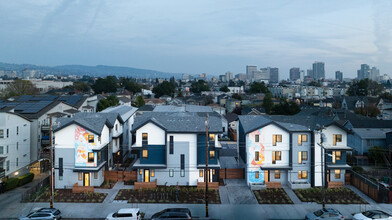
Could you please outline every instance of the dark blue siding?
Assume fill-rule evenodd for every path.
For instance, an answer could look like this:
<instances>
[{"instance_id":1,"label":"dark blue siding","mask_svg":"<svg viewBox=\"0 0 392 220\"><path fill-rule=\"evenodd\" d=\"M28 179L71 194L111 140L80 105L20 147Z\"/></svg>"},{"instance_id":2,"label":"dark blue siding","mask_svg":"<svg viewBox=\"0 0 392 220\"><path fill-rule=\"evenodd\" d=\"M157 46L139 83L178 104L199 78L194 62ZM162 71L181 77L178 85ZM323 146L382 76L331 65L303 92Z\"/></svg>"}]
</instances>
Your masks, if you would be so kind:
<instances>
[{"instance_id":1,"label":"dark blue siding","mask_svg":"<svg viewBox=\"0 0 392 220\"><path fill-rule=\"evenodd\" d=\"M206 160L205 161L206 155L206 135L198 135L197 138L197 159L198 165L203 164L205 164ZM208 146L209 151L211 150L215 150L215 159L213 159L209 158L208 163L211 164L217 164L218 162L218 156L219 158L218 152L215 148L214 142L212 141L209 142L209 148Z\"/></svg>"},{"instance_id":2,"label":"dark blue siding","mask_svg":"<svg viewBox=\"0 0 392 220\"><path fill-rule=\"evenodd\" d=\"M346 151L341 151L341 158L340 160L336 160L335 166L336 165L342 165L346 164ZM332 160L332 156L327 156L326 160L327 164L332 165L333 165ZM328 154L332 155L332 151L327 151Z\"/></svg>"},{"instance_id":3,"label":"dark blue siding","mask_svg":"<svg viewBox=\"0 0 392 220\"><path fill-rule=\"evenodd\" d=\"M149 145L147 146L142 148L142 150L140 150L140 163L143 164L166 164L166 149L165 145ZM147 158L143 158L142 153L144 149L147 149L148 151L148 156Z\"/></svg>"},{"instance_id":4,"label":"dark blue siding","mask_svg":"<svg viewBox=\"0 0 392 220\"><path fill-rule=\"evenodd\" d=\"M244 132L244 130L241 123L239 122L238 121L239 125L238 127L239 131L238 136L237 138L239 142L239 155L246 164L247 159L246 161L246 136Z\"/></svg>"}]
</instances>

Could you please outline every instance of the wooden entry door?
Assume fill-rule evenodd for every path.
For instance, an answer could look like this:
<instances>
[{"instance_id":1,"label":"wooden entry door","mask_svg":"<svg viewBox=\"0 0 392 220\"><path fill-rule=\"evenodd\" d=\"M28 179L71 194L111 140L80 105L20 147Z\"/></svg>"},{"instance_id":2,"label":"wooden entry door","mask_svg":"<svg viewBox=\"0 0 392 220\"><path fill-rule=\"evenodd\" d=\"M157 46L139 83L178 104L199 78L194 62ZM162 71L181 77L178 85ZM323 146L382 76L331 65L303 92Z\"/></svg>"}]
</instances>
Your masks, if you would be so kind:
<instances>
[{"instance_id":1,"label":"wooden entry door","mask_svg":"<svg viewBox=\"0 0 392 220\"><path fill-rule=\"evenodd\" d=\"M144 182L150 182L150 170L149 169L145 169L144 172Z\"/></svg>"},{"instance_id":2,"label":"wooden entry door","mask_svg":"<svg viewBox=\"0 0 392 220\"><path fill-rule=\"evenodd\" d=\"M84 186L90 186L90 177L89 173L84 173Z\"/></svg>"}]
</instances>

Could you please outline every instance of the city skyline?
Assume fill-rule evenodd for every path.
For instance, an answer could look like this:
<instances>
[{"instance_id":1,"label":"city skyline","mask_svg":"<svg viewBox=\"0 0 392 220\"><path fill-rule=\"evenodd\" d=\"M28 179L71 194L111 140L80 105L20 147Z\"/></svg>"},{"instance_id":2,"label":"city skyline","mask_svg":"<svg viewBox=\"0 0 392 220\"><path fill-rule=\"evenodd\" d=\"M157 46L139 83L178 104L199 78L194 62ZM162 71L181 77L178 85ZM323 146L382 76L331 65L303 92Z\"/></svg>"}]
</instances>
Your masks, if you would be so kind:
<instances>
[{"instance_id":1,"label":"city skyline","mask_svg":"<svg viewBox=\"0 0 392 220\"><path fill-rule=\"evenodd\" d=\"M230 71L234 73L246 73L246 65L254 65L260 68L279 67L279 79L289 79L289 69L296 66L305 71L312 68L312 64L316 61L325 62L325 78L334 78L336 71L342 71L345 78L355 78L361 64L367 64L380 70L380 75L392 73L392 65L389 61L392 57L391 25L388 21L392 19L388 11L392 3L387 1L367 2L369 1L320 2L316 4L312 1L289 2L285 1L271 2L248 1L242 5L226 1L210 2L206 1L192 2L175 1L165 2L130 2L126 1L106 2L72 1L52 2L44 0L31 2L0 2L0 51L0 61L19 64L26 63L51 66L72 64L89 65L104 65L123 66L156 70L164 72L196 74L205 73L217 76Z\"/></svg>"}]
</instances>

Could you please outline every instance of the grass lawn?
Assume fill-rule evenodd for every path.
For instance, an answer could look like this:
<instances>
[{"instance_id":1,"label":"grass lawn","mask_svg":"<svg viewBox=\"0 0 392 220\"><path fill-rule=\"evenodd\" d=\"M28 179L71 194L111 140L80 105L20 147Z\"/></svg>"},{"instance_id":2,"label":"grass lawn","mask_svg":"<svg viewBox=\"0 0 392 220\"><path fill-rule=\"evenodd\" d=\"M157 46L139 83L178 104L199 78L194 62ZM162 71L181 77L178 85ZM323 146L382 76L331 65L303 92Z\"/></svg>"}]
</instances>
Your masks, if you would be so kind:
<instances>
[{"instance_id":1,"label":"grass lawn","mask_svg":"<svg viewBox=\"0 0 392 220\"><path fill-rule=\"evenodd\" d=\"M178 192L178 199L176 199L176 187L164 187L159 186L154 189L140 189L136 190L128 189L121 189L116 196L115 200L126 200L130 203L188 203L201 204L205 202L204 197L205 191L202 189L198 189L195 187L179 187ZM209 203L214 204L220 204L220 198L218 190L209 190Z\"/></svg>"},{"instance_id":2,"label":"grass lawn","mask_svg":"<svg viewBox=\"0 0 392 220\"><path fill-rule=\"evenodd\" d=\"M366 204L368 203L348 188L329 188L325 190L325 198L326 204ZM301 189L293 190L294 192L297 196L302 202L316 202L320 204L322 203L322 197L321 188L309 188L307 189Z\"/></svg>"},{"instance_id":3,"label":"grass lawn","mask_svg":"<svg viewBox=\"0 0 392 220\"><path fill-rule=\"evenodd\" d=\"M257 190L253 191L257 199L259 204L293 204L292 200L289 197L284 190L280 188L275 188L277 189L271 189Z\"/></svg>"},{"instance_id":4,"label":"grass lawn","mask_svg":"<svg viewBox=\"0 0 392 220\"><path fill-rule=\"evenodd\" d=\"M54 202L60 202L81 203L102 203L106 197L108 195L105 193L91 193L87 192L83 193L72 193L72 189L56 189L54 195ZM49 202L50 200L50 192L51 191L47 190L40 195L38 197L35 201L38 202Z\"/></svg>"}]
</instances>

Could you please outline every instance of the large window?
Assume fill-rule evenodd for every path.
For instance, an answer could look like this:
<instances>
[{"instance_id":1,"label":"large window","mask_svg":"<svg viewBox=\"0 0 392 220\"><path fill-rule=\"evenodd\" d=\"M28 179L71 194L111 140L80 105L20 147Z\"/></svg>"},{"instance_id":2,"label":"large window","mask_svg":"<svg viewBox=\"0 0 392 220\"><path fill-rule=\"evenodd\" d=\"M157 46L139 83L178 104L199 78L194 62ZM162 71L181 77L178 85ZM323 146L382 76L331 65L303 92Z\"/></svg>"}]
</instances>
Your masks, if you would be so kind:
<instances>
[{"instance_id":1,"label":"large window","mask_svg":"<svg viewBox=\"0 0 392 220\"><path fill-rule=\"evenodd\" d=\"M336 162L336 160L341 160L341 151L333 151L332 154L332 163L335 164Z\"/></svg>"},{"instance_id":2,"label":"large window","mask_svg":"<svg viewBox=\"0 0 392 220\"><path fill-rule=\"evenodd\" d=\"M259 135L255 135L255 142L259 142Z\"/></svg>"},{"instance_id":3,"label":"large window","mask_svg":"<svg viewBox=\"0 0 392 220\"><path fill-rule=\"evenodd\" d=\"M279 170L275 170L274 175L275 179L280 179L280 171Z\"/></svg>"},{"instance_id":4,"label":"large window","mask_svg":"<svg viewBox=\"0 0 392 220\"><path fill-rule=\"evenodd\" d=\"M145 149L143 150L142 151L142 157L144 158L148 158L148 151L149 150Z\"/></svg>"},{"instance_id":5,"label":"large window","mask_svg":"<svg viewBox=\"0 0 392 220\"><path fill-rule=\"evenodd\" d=\"M276 161L280 161L281 159L281 151L273 151L272 154L272 164L276 164Z\"/></svg>"},{"instance_id":6,"label":"large window","mask_svg":"<svg viewBox=\"0 0 392 220\"><path fill-rule=\"evenodd\" d=\"M88 142L90 143L94 143L94 135L88 135Z\"/></svg>"},{"instance_id":7,"label":"large window","mask_svg":"<svg viewBox=\"0 0 392 220\"><path fill-rule=\"evenodd\" d=\"M341 170L335 170L335 179L340 179L341 177Z\"/></svg>"},{"instance_id":8,"label":"large window","mask_svg":"<svg viewBox=\"0 0 392 220\"><path fill-rule=\"evenodd\" d=\"M88 155L88 162L90 163L94 162L94 153L93 152L89 152Z\"/></svg>"},{"instance_id":9,"label":"large window","mask_svg":"<svg viewBox=\"0 0 392 220\"><path fill-rule=\"evenodd\" d=\"M215 134L209 134L209 141L213 142L214 140L215 142Z\"/></svg>"},{"instance_id":10,"label":"large window","mask_svg":"<svg viewBox=\"0 0 392 220\"><path fill-rule=\"evenodd\" d=\"M259 151L255 151L255 161L259 161Z\"/></svg>"},{"instance_id":11,"label":"large window","mask_svg":"<svg viewBox=\"0 0 392 220\"><path fill-rule=\"evenodd\" d=\"M300 164L304 162L302 161L307 161L308 157L308 152L306 151L299 151L298 154L298 163Z\"/></svg>"},{"instance_id":12,"label":"large window","mask_svg":"<svg viewBox=\"0 0 392 220\"><path fill-rule=\"evenodd\" d=\"M214 150L211 150L209 151L210 159L215 159L215 151Z\"/></svg>"},{"instance_id":13,"label":"large window","mask_svg":"<svg viewBox=\"0 0 392 220\"><path fill-rule=\"evenodd\" d=\"M307 179L307 171L299 171L298 174L298 179Z\"/></svg>"},{"instance_id":14,"label":"large window","mask_svg":"<svg viewBox=\"0 0 392 220\"><path fill-rule=\"evenodd\" d=\"M334 134L333 137L333 144L335 147L338 142L342 142L342 135L340 134Z\"/></svg>"},{"instance_id":15,"label":"large window","mask_svg":"<svg viewBox=\"0 0 392 220\"><path fill-rule=\"evenodd\" d=\"M282 135L274 134L273 137L273 146L276 146L277 142L282 142Z\"/></svg>"},{"instance_id":16,"label":"large window","mask_svg":"<svg viewBox=\"0 0 392 220\"><path fill-rule=\"evenodd\" d=\"M307 135L305 134L299 134L298 137L298 145L301 146L303 142L307 142Z\"/></svg>"}]
</instances>

